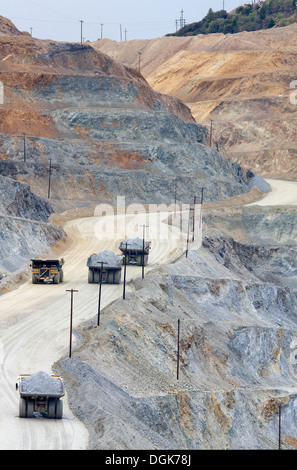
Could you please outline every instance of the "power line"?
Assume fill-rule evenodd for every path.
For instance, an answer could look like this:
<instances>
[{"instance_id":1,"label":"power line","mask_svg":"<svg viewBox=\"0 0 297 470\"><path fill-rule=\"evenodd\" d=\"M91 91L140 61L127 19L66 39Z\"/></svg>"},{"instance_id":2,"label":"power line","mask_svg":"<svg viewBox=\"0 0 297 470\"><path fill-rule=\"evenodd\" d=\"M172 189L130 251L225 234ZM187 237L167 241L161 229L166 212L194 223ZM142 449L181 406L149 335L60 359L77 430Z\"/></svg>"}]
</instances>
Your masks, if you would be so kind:
<instances>
[{"instance_id":1,"label":"power line","mask_svg":"<svg viewBox=\"0 0 297 470\"><path fill-rule=\"evenodd\" d=\"M45 9L49 11L51 11L59 15L61 15L72 19L76 21L78 21L77 18L73 18L73 17L63 13L57 11L51 8L46 7L46 6L38 4L38 3L31 0L29 0L30 3L39 7Z\"/></svg>"},{"instance_id":2,"label":"power line","mask_svg":"<svg viewBox=\"0 0 297 470\"><path fill-rule=\"evenodd\" d=\"M28 18L14 17L9 18L12 20L18 20L27 21L34 22L32 21L39 22L55 23L68 24L76 24L77 21L73 22L75 21L68 22L70 21L53 20L41 19Z\"/></svg>"}]
</instances>

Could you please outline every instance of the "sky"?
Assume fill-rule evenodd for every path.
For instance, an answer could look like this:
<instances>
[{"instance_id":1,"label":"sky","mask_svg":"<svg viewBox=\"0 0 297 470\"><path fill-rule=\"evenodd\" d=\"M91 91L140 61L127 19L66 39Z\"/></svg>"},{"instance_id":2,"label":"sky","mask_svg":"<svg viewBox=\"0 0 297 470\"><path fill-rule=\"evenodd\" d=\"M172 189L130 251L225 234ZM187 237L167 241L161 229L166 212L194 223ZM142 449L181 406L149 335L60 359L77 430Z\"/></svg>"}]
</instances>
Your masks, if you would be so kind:
<instances>
[{"instance_id":1,"label":"sky","mask_svg":"<svg viewBox=\"0 0 297 470\"><path fill-rule=\"evenodd\" d=\"M80 42L82 33L83 41L92 41L102 38L107 38L117 41L140 39L151 39L164 36L169 33L175 32L183 19L185 24L199 21L205 16L210 8L216 11L225 8L227 12L247 2L236 0L212 0L208 2L196 0L86 0L0 0L0 15L10 19L19 30L31 32L34 37L59 41Z\"/></svg>"}]
</instances>

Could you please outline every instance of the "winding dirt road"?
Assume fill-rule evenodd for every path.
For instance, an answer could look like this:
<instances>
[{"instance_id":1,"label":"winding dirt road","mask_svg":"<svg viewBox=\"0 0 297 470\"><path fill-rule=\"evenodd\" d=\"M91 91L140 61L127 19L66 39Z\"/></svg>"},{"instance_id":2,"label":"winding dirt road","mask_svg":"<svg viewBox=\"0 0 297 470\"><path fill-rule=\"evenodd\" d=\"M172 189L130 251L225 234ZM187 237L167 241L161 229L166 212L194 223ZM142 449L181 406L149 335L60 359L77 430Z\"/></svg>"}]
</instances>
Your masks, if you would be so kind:
<instances>
[{"instance_id":1,"label":"winding dirt road","mask_svg":"<svg viewBox=\"0 0 297 470\"><path fill-rule=\"evenodd\" d=\"M270 192L261 200L250 205L272 206L279 205L297 205L297 182L293 181L288 181L272 179L265 180L270 184L271 188L271 192Z\"/></svg>"},{"instance_id":2,"label":"winding dirt road","mask_svg":"<svg viewBox=\"0 0 297 470\"><path fill-rule=\"evenodd\" d=\"M18 394L15 389L16 377L22 373L34 373L42 370L51 374L52 364L62 357L67 357L69 352L70 312L70 294L65 290L70 289L78 290L74 298L73 328L88 319L96 318L98 306L98 285L88 284L87 279L88 270L86 262L89 255L107 249L119 254L119 244L121 240L137 236L141 237L143 224L150 227L146 238L152 240L152 247L146 272L158 266L171 262L185 251L187 234L180 233L178 229L162 223L170 214L165 212L152 214L138 214L101 217L92 217L70 220L64 227L70 240L65 251L61 253L65 260L64 273L65 281L58 285L33 285L30 280L15 290L2 296L0 300L0 385L1 389L0 412L0 450L72 450L87 449L88 433L84 427L73 415L67 405L67 396L63 399L64 411L63 420L49 420L40 414L31 419L19 419L18 414ZM297 205L297 183L274 180L268 180L272 189L257 205ZM123 295L123 283L119 285L103 285L102 290L101 308ZM141 267L128 267L127 272L127 284L131 278L141 277ZM73 337L73 350L75 347L75 337Z\"/></svg>"},{"instance_id":3,"label":"winding dirt road","mask_svg":"<svg viewBox=\"0 0 297 470\"><path fill-rule=\"evenodd\" d=\"M41 371L52 373L52 364L62 357L67 357L69 353L70 331L70 294L65 290L74 288L79 291L74 297L73 328L88 319L95 318L94 327L96 327L96 318L98 307L98 285L87 283L88 269L86 265L87 259L91 254L107 249L119 254L119 244L122 239L138 236L142 238L142 225L150 225L151 230L146 239L151 239L152 247L146 272L162 264L170 262L185 250L185 240L181 238L179 230L160 222L168 217L169 213L165 212L147 220L147 215L121 215L114 218L105 217L104 224L102 217L92 217L72 220L66 223L64 228L71 240L66 251L62 253L65 260L64 273L64 282L57 285L33 285L30 280L15 290L2 296L0 300L0 365L1 369L0 380L1 395L0 406L0 450L77 450L86 448L88 435L83 425L77 421L67 406L67 396L63 398L64 411L62 420L50 420L40 414L31 419L22 419L18 417L18 406L19 396L15 389L16 378L19 374L26 373L32 374ZM119 285L103 285L101 304L102 308L117 298L121 297L123 292L123 283ZM142 268L132 266L127 269L127 280L141 276ZM114 219L118 223L117 227L122 233L123 227L127 228L127 237L114 238L117 233L112 233ZM73 336L73 351L75 347L75 337ZM130 291L127 283L126 292Z\"/></svg>"}]
</instances>

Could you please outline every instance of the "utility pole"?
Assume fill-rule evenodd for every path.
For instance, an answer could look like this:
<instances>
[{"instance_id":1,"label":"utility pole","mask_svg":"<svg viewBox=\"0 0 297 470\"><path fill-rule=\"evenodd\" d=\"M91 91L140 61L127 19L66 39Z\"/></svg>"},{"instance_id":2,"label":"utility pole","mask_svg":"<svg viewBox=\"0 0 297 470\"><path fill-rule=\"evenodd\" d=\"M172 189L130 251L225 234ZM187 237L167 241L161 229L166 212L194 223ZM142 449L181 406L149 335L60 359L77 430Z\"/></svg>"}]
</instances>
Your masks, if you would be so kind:
<instances>
[{"instance_id":1,"label":"utility pole","mask_svg":"<svg viewBox=\"0 0 297 470\"><path fill-rule=\"evenodd\" d=\"M128 32L126 28L125 27L124 33L125 31L125 41L127 41L127 32Z\"/></svg>"},{"instance_id":2,"label":"utility pole","mask_svg":"<svg viewBox=\"0 0 297 470\"><path fill-rule=\"evenodd\" d=\"M72 352L72 330L73 312L73 296L74 292L79 292L76 290L70 289L72 290L68 290L65 292L70 292L71 294L71 301L70 318L70 336L69 353L69 358L71 358Z\"/></svg>"},{"instance_id":3,"label":"utility pole","mask_svg":"<svg viewBox=\"0 0 297 470\"><path fill-rule=\"evenodd\" d=\"M122 26L120 23L120 42L122 42Z\"/></svg>"},{"instance_id":4,"label":"utility pole","mask_svg":"<svg viewBox=\"0 0 297 470\"><path fill-rule=\"evenodd\" d=\"M178 319L178 327L177 344L177 380L179 380L179 373L180 355L180 319Z\"/></svg>"},{"instance_id":5,"label":"utility pole","mask_svg":"<svg viewBox=\"0 0 297 470\"><path fill-rule=\"evenodd\" d=\"M281 450L281 405L279 405L279 445L278 443L279 447L279 450Z\"/></svg>"},{"instance_id":6,"label":"utility pole","mask_svg":"<svg viewBox=\"0 0 297 470\"><path fill-rule=\"evenodd\" d=\"M204 188L202 188L201 193L200 209L200 215L199 228L201 228L202 220L202 208L204 193Z\"/></svg>"},{"instance_id":7,"label":"utility pole","mask_svg":"<svg viewBox=\"0 0 297 470\"><path fill-rule=\"evenodd\" d=\"M98 307L97 325L98 326L100 325L100 321L101 305L101 299L102 281L102 277L103 265L105 264L107 264L102 261L98 263L102 264L101 265L99 280L99 290Z\"/></svg>"},{"instance_id":8,"label":"utility pole","mask_svg":"<svg viewBox=\"0 0 297 470\"><path fill-rule=\"evenodd\" d=\"M126 241L125 246L126 244L126 250L124 258L124 274L123 291L123 298L125 301L126 295L126 275L127 259L127 250L128 244Z\"/></svg>"},{"instance_id":9,"label":"utility pole","mask_svg":"<svg viewBox=\"0 0 297 470\"><path fill-rule=\"evenodd\" d=\"M83 25L84 21L82 20L80 20L81 26L81 44L83 44Z\"/></svg>"},{"instance_id":10,"label":"utility pole","mask_svg":"<svg viewBox=\"0 0 297 470\"><path fill-rule=\"evenodd\" d=\"M24 132L24 162L26 162L26 135Z\"/></svg>"},{"instance_id":11,"label":"utility pole","mask_svg":"<svg viewBox=\"0 0 297 470\"><path fill-rule=\"evenodd\" d=\"M48 199L50 198L51 184L51 177L52 167L51 160L50 158L49 171L49 175L48 190Z\"/></svg>"},{"instance_id":12,"label":"utility pole","mask_svg":"<svg viewBox=\"0 0 297 470\"><path fill-rule=\"evenodd\" d=\"M189 245L190 229L190 219L191 211L195 210L194 209L190 207L189 209L188 207L189 213L188 223L187 240L186 255L186 259L188 256L188 249Z\"/></svg>"},{"instance_id":13,"label":"utility pole","mask_svg":"<svg viewBox=\"0 0 297 470\"><path fill-rule=\"evenodd\" d=\"M193 214L193 228L192 226L193 233L192 242L194 242L195 234L195 221L196 205L196 196L194 196Z\"/></svg>"},{"instance_id":14,"label":"utility pole","mask_svg":"<svg viewBox=\"0 0 297 470\"><path fill-rule=\"evenodd\" d=\"M149 227L144 224L143 227L143 244L142 261L142 279L144 279L144 257L145 241L145 228Z\"/></svg>"},{"instance_id":15,"label":"utility pole","mask_svg":"<svg viewBox=\"0 0 297 470\"><path fill-rule=\"evenodd\" d=\"M101 40L103 37L103 26L105 25L101 24Z\"/></svg>"},{"instance_id":16,"label":"utility pole","mask_svg":"<svg viewBox=\"0 0 297 470\"><path fill-rule=\"evenodd\" d=\"M176 218L177 201L177 180L175 180L175 207L174 214Z\"/></svg>"},{"instance_id":17,"label":"utility pole","mask_svg":"<svg viewBox=\"0 0 297 470\"><path fill-rule=\"evenodd\" d=\"M210 131L210 148L212 145L212 139L213 125L213 120L209 121L211 122Z\"/></svg>"},{"instance_id":18,"label":"utility pole","mask_svg":"<svg viewBox=\"0 0 297 470\"><path fill-rule=\"evenodd\" d=\"M33 28L31 27L30 29L31 33L31 37L33 37L32 31L33 33Z\"/></svg>"}]
</instances>

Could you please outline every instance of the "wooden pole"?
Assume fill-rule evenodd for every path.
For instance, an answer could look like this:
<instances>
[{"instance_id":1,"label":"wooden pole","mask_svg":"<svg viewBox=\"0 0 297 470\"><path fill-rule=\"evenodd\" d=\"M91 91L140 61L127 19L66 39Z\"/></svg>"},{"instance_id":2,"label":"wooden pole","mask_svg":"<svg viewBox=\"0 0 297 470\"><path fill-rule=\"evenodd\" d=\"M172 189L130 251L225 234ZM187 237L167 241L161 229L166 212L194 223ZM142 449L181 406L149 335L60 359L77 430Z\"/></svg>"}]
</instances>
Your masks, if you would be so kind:
<instances>
[{"instance_id":1,"label":"wooden pole","mask_svg":"<svg viewBox=\"0 0 297 470\"><path fill-rule=\"evenodd\" d=\"M281 405L279 405L279 450L281 450Z\"/></svg>"},{"instance_id":2,"label":"wooden pole","mask_svg":"<svg viewBox=\"0 0 297 470\"><path fill-rule=\"evenodd\" d=\"M80 20L81 26L81 44L83 44L83 20Z\"/></svg>"},{"instance_id":3,"label":"wooden pole","mask_svg":"<svg viewBox=\"0 0 297 470\"><path fill-rule=\"evenodd\" d=\"M102 261L100 262L101 266L99 280L99 292L98 305L97 322L97 326L101 325L100 324L100 320L101 306L101 299L102 281L102 277L103 265L105 264L107 264Z\"/></svg>"},{"instance_id":4,"label":"wooden pole","mask_svg":"<svg viewBox=\"0 0 297 470\"><path fill-rule=\"evenodd\" d=\"M50 160L49 171L49 175L48 190L48 199L50 198L51 186L51 173L52 169L51 158Z\"/></svg>"},{"instance_id":5,"label":"wooden pole","mask_svg":"<svg viewBox=\"0 0 297 470\"><path fill-rule=\"evenodd\" d=\"M175 179L175 209L174 214L176 217L176 213L177 199L177 182Z\"/></svg>"},{"instance_id":6,"label":"wooden pole","mask_svg":"<svg viewBox=\"0 0 297 470\"><path fill-rule=\"evenodd\" d=\"M71 300L70 317L70 335L69 352L69 358L71 358L72 354L72 332L73 314L73 293L79 291L71 289L66 291L71 293Z\"/></svg>"},{"instance_id":7,"label":"wooden pole","mask_svg":"<svg viewBox=\"0 0 297 470\"><path fill-rule=\"evenodd\" d=\"M177 348L177 380L179 380L179 374L180 358L180 319L178 319L178 331Z\"/></svg>"},{"instance_id":8,"label":"wooden pole","mask_svg":"<svg viewBox=\"0 0 297 470\"><path fill-rule=\"evenodd\" d=\"M192 242L194 242L195 238L195 225L196 209L196 196L194 196L193 214L193 228L192 226L193 233Z\"/></svg>"},{"instance_id":9,"label":"wooden pole","mask_svg":"<svg viewBox=\"0 0 297 470\"><path fill-rule=\"evenodd\" d=\"M24 162L26 162L26 135L24 132Z\"/></svg>"},{"instance_id":10,"label":"wooden pole","mask_svg":"<svg viewBox=\"0 0 297 470\"><path fill-rule=\"evenodd\" d=\"M213 126L213 122L211 119L210 134L210 148L212 145L212 135L213 129L212 131Z\"/></svg>"},{"instance_id":11,"label":"wooden pole","mask_svg":"<svg viewBox=\"0 0 297 470\"><path fill-rule=\"evenodd\" d=\"M190 231L190 215L192 210L193 212L193 208L190 207L188 210L189 210L188 226L187 235L187 240L186 255L186 259L188 256L189 241Z\"/></svg>"}]
</instances>

